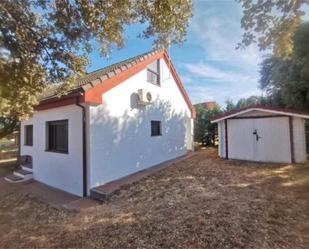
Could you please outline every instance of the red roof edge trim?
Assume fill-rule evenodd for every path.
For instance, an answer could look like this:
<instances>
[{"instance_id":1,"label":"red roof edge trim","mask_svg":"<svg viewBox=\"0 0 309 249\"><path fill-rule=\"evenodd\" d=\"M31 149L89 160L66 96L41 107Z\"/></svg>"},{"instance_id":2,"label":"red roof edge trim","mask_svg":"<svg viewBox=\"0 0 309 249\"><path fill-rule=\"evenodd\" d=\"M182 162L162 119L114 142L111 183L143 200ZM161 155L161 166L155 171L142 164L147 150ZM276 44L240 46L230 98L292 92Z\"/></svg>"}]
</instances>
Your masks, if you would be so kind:
<instances>
[{"instance_id":1,"label":"red roof edge trim","mask_svg":"<svg viewBox=\"0 0 309 249\"><path fill-rule=\"evenodd\" d=\"M83 102L83 97L80 92L77 94L64 96L60 98L55 98L42 101L36 106L34 108L35 111L40 111L55 108L64 106L69 105L75 104L76 102L76 100L77 96L80 100L80 102Z\"/></svg>"},{"instance_id":2,"label":"red roof edge trim","mask_svg":"<svg viewBox=\"0 0 309 249\"><path fill-rule=\"evenodd\" d=\"M196 114L195 110L186 92L176 71L166 50L161 50L156 53L142 60L130 67L126 70L119 73L105 80L101 81L101 83L97 84L93 87L87 90L83 93L83 97L79 92L80 98L80 103L85 103L93 105L98 105L102 103L102 95L123 82L127 79L146 68L149 64L158 59L163 58L168 66L179 89L191 113L191 118L195 118ZM72 95L69 95L58 98L50 99L45 101L41 101L40 104L35 107L35 110L43 110L47 109L54 108L66 105L75 104L76 94Z\"/></svg>"},{"instance_id":3,"label":"red roof edge trim","mask_svg":"<svg viewBox=\"0 0 309 249\"><path fill-rule=\"evenodd\" d=\"M196 115L195 110L181 82L177 74L175 69L172 64L168 55L165 50L161 50L155 54L139 62L133 66L122 72L108 79L103 81L99 84L85 92L85 103L91 103L102 104L102 95L110 90L120 84L127 79L146 68L149 64L158 59L163 58L168 66L170 64L170 69L177 85L183 97L191 112L191 117L194 119Z\"/></svg>"}]
</instances>

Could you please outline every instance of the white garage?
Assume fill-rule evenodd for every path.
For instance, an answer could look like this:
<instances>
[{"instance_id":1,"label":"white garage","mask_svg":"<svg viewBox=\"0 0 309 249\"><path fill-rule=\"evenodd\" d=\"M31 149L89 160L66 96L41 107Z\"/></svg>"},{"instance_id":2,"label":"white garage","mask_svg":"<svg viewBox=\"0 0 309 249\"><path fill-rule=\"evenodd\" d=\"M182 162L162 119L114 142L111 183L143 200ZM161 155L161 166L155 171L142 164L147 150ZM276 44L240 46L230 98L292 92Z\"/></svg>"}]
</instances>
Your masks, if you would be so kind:
<instances>
[{"instance_id":1,"label":"white garage","mask_svg":"<svg viewBox=\"0 0 309 249\"><path fill-rule=\"evenodd\" d=\"M282 109L258 106L254 106L226 113L219 117L211 121L218 124L219 146L219 155L221 158L247 160L251 161L266 162L291 163L304 163L307 158L306 147L305 124L305 119L309 119L309 113L300 112Z\"/></svg>"}]
</instances>

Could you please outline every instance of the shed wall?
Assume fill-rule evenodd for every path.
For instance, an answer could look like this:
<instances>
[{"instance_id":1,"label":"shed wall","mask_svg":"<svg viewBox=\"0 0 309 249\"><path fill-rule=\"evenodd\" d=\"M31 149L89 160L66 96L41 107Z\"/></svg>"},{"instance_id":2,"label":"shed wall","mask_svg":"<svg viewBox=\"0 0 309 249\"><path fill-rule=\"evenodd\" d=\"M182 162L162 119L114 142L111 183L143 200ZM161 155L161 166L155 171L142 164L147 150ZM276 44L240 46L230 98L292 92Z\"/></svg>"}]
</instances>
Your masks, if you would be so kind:
<instances>
[{"instance_id":1,"label":"shed wall","mask_svg":"<svg viewBox=\"0 0 309 249\"><path fill-rule=\"evenodd\" d=\"M295 162L298 163L304 163L306 160L306 147L305 128L305 123L304 119L294 117L293 120L293 125L294 145L294 150Z\"/></svg>"},{"instance_id":2,"label":"shed wall","mask_svg":"<svg viewBox=\"0 0 309 249\"><path fill-rule=\"evenodd\" d=\"M218 124L218 135L219 139L218 152L219 156L222 158L226 157L225 148L225 123L224 121L220 121Z\"/></svg>"}]
</instances>

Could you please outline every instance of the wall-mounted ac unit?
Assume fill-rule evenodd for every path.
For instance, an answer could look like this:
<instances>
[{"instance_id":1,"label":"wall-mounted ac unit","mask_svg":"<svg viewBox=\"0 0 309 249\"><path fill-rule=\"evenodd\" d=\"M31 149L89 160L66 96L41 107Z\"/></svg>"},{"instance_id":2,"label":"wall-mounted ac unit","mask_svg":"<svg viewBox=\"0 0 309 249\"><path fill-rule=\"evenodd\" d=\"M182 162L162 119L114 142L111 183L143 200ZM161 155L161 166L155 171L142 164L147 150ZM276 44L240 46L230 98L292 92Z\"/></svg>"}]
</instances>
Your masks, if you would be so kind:
<instances>
[{"instance_id":1,"label":"wall-mounted ac unit","mask_svg":"<svg viewBox=\"0 0 309 249\"><path fill-rule=\"evenodd\" d=\"M148 90L144 89L139 89L138 92L138 104L141 105L146 105L151 104L152 100L152 95Z\"/></svg>"}]
</instances>

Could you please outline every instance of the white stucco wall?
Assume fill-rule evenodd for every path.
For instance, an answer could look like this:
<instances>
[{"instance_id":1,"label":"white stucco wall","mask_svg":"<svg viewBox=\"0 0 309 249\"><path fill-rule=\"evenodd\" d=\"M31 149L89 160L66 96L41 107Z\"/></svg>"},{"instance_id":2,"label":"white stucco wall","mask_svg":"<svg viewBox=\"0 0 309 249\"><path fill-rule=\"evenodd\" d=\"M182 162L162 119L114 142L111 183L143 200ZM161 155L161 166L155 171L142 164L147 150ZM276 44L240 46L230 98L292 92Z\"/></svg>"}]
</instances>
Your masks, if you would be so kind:
<instances>
[{"instance_id":1,"label":"white stucco wall","mask_svg":"<svg viewBox=\"0 0 309 249\"><path fill-rule=\"evenodd\" d=\"M76 195L82 196L83 192L82 171L82 115L81 108L74 105L70 105L62 107L36 112L31 119L30 119L21 123L21 155L31 155L33 159L33 173L34 179L54 187L58 188ZM45 151L46 149L46 122L49 121L63 120L64 119L68 119L68 154L58 153ZM28 124L33 124L33 146L24 146L24 125Z\"/></svg>"},{"instance_id":2,"label":"white stucco wall","mask_svg":"<svg viewBox=\"0 0 309 249\"><path fill-rule=\"evenodd\" d=\"M147 73L146 69L133 76L103 95L103 105L90 107L90 123L89 127L90 137L90 187L97 186L160 163L183 155L187 152L187 148L192 150L193 121L192 123L190 111L165 63L162 58L160 62L161 72L161 86L157 86L146 81L147 77ZM145 107L138 107L136 103L137 98L136 94L139 89L146 89L151 92L153 99L153 103ZM151 120L161 121L162 127L162 136L151 137Z\"/></svg>"},{"instance_id":3,"label":"white stucco wall","mask_svg":"<svg viewBox=\"0 0 309 249\"><path fill-rule=\"evenodd\" d=\"M220 121L219 123L218 121L218 136L219 140L218 147L218 153L221 158L222 158L226 157L225 150L225 125L224 121Z\"/></svg>"},{"instance_id":4,"label":"white stucco wall","mask_svg":"<svg viewBox=\"0 0 309 249\"><path fill-rule=\"evenodd\" d=\"M306 154L306 143L305 130L305 126L304 119L296 117L294 117L293 120L293 126L294 146L294 150L295 162L298 163L304 163L306 160L307 155Z\"/></svg>"}]
</instances>

